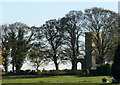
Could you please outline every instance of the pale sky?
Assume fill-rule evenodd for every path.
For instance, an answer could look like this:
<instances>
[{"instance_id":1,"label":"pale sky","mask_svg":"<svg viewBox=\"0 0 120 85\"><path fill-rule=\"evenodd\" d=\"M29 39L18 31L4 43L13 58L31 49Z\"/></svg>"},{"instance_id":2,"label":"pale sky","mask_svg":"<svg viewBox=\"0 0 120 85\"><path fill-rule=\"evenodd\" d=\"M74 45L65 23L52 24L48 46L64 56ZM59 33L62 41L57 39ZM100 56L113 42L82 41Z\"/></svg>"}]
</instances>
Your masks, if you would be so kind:
<instances>
[{"instance_id":1,"label":"pale sky","mask_svg":"<svg viewBox=\"0 0 120 85\"><path fill-rule=\"evenodd\" d=\"M45 23L45 21L52 19L56 19L61 18L70 11L73 10L81 10L83 11L88 8L96 7L100 7L102 8L111 10L116 12L117 14L118 10L118 2L116 1L112 2L114 1L109 0L109 3L108 0L105 3L105 0L101 0L102 1L101 3L100 0L97 1L100 1L98 2L92 2L96 0L94 0L91 2L83 2L85 0L81 0L83 1L81 2L77 2L77 0L75 0L75 3L74 0L69 0L72 2L48 2L45 0L47 2L34 2L32 1L34 0L30 0L33 2L18 2L14 2L14 0L11 1L13 2L8 2L8 0L3 1L5 2L0 2L0 18L2 18L2 21L0 21L0 24L10 24L16 22L21 22L28 25L29 26L40 26ZM29 61L28 63L25 63L22 68L23 70L31 68L34 69L34 68L29 65ZM60 65L60 69L67 69L65 68L71 69L71 65L70 64L68 65ZM50 65L45 67L45 69L51 69L49 68L53 69L55 68L53 64ZM79 69L81 68L80 64L78 65ZM11 66L9 66L9 71L11 68ZM39 68L42 70L42 67Z\"/></svg>"},{"instance_id":2,"label":"pale sky","mask_svg":"<svg viewBox=\"0 0 120 85\"><path fill-rule=\"evenodd\" d=\"M72 10L81 10L83 11L88 8L96 7L100 7L106 9L112 10L113 11L118 12L118 2L2 2L1 4L2 11L1 16L2 14L2 24L8 24L16 22L23 22L23 23L28 25L29 26L33 26L33 25L37 26L41 26L46 21L51 19L55 19L62 18L67 13Z\"/></svg>"}]
</instances>

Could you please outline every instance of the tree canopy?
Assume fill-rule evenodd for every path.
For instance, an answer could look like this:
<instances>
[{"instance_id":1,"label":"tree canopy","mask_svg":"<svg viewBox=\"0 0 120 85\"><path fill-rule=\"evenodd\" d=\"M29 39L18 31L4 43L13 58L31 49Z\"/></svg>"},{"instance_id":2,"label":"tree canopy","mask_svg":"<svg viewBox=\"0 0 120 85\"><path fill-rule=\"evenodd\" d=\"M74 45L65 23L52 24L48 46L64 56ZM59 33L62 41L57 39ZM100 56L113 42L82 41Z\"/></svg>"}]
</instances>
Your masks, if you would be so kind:
<instances>
[{"instance_id":1,"label":"tree canopy","mask_svg":"<svg viewBox=\"0 0 120 85\"><path fill-rule=\"evenodd\" d=\"M118 14L110 10L94 7L95 8L87 9L83 12L78 10L73 10L68 13L63 17L58 19L51 19L45 22L42 26L38 27L34 26L30 27L23 23L19 22L7 25L3 25L1 26L2 30L1 29L2 33L1 32L2 38L1 42L2 44L2 50L5 52L1 55L5 58L4 64L3 65L7 73L9 64L12 64L12 67L13 73L16 67L16 72L19 73L26 57L28 56L30 60L33 64L37 71L41 64L48 59L50 59L54 62L56 70L60 69L59 68L60 61L65 60L70 60L72 64L72 69L73 71L77 70L77 57L82 54L80 53L82 48L86 48L82 46L84 42L81 41L84 37L85 32L90 32L92 35L92 42L94 45L92 48L92 55L96 57L99 64L105 63L105 61L107 61L112 60L116 48L118 44L119 35L118 22Z\"/></svg>"}]
</instances>

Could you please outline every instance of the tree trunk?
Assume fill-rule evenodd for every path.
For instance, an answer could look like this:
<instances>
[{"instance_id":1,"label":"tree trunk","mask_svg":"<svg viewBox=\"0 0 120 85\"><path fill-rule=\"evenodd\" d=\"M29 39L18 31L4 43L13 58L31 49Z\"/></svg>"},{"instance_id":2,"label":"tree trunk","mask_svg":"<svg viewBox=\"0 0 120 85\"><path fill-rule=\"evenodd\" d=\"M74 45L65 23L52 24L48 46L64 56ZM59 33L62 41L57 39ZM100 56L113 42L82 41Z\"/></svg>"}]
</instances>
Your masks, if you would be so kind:
<instances>
[{"instance_id":1,"label":"tree trunk","mask_svg":"<svg viewBox=\"0 0 120 85\"><path fill-rule=\"evenodd\" d=\"M38 71L39 66L38 63L36 69L38 73L39 69Z\"/></svg>"},{"instance_id":2,"label":"tree trunk","mask_svg":"<svg viewBox=\"0 0 120 85\"><path fill-rule=\"evenodd\" d=\"M76 56L73 56L72 65L72 70L75 71L77 70L77 61Z\"/></svg>"},{"instance_id":3,"label":"tree trunk","mask_svg":"<svg viewBox=\"0 0 120 85\"><path fill-rule=\"evenodd\" d=\"M54 62L56 70L58 70L58 66L57 59L56 55L54 55Z\"/></svg>"},{"instance_id":4,"label":"tree trunk","mask_svg":"<svg viewBox=\"0 0 120 85\"><path fill-rule=\"evenodd\" d=\"M104 64L105 63L104 60L103 56L100 56L100 64Z\"/></svg>"},{"instance_id":5,"label":"tree trunk","mask_svg":"<svg viewBox=\"0 0 120 85\"><path fill-rule=\"evenodd\" d=\"M15 67L14 63L13 61L13 63L12 70L14 74L14 65Z\"/></svg>"},{"instance_id":6,"label":"tree trunk","mask_svg":"<svg viewBox=\"0 0 120 85\"><path fill-rule=\"evenodd\" d=\"M73 45L73 50L72 48L73 53L72 66L72 70L75 71L77 70L77 59L75 53L75 49Z\"/></svg>"},{"instance_id":7,"label":"tree trunk","mask_svg":"<svg viewBox=\"0 0 120 85\"><path fill-rule=\"evenodd\" d=\"M16 65L16 73L19 73L20 71L20 65Z\"/></svg>"},{"instance_id":8,"label":"tree trunk","mask_svg":"<svg viewBox=\"0 0 120 85\"><path fill-rule=\"evenodd\" d=\"M5 65L5 71L7 74L8 70L8 65Z\"/></svg>"},{"instance_id":9,"label":"tree trunk","mask_svg":"<svg viewBox=\"0 0 120 85\"><path fill-rule=\"evenodd\" d=\"M55 63L55 66L56 70L60 70L58 69L58 65L57 61L53 62Z\"/></svg>"},{"instance_id":10,"label":"tree trunk","mask_svg":"<svg viewBox=\"0 0 120 85\"><path fill-rule=\"evenodd\" d=\"M77 61L76 54L75 45L77 44L76 41L76 36L74 31L73 34L71 41L72 49L73 58L72 59L72 70L75 71L77 70Z\"/></svg>"}]
</instances>

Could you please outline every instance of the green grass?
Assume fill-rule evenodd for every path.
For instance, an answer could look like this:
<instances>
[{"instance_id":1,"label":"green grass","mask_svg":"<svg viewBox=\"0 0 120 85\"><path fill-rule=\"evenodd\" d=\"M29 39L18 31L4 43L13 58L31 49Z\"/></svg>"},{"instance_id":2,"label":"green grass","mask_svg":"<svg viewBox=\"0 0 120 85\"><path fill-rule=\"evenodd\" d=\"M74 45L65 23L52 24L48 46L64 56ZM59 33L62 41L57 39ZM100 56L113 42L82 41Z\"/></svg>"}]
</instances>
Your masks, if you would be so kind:
<instances>
[{"instance_id":1,"label":"green grass","mask_svg":"<svg viewBox=\"0 0 120 85\"><path fill-rule=\"evenodd\" d=\"M102 83L102 78L107 77L111 83L112 80L112 77L108 76L97 76L87 77L73 76L43 76L29 75L20 75L18 76L4 76L3 79L2 83Z\"/></svg>"}]
</instances>

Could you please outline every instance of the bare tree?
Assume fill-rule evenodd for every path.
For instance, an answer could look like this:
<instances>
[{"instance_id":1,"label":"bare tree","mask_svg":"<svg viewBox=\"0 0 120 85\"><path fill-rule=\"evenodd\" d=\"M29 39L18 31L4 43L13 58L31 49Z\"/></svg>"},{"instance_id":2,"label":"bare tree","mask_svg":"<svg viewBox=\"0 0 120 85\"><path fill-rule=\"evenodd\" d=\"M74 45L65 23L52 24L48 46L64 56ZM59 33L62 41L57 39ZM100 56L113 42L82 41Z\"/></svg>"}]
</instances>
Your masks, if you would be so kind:
<instances>
[{"instance_id":1,"label":"bare tree","mask_svg":"<svg viewBox=\"0 0 120 85\"><path fill-rule=\"evenodd\" d=\"M46 40L45 43L48 43L45 45L47 45L49 49L48 48L49 52L49 56L54 62L56 69L56 70L60 69L58 67L59 64L58 59L60 58L59 53L60 50L63 43L63 37L64 31L60 26L60 22L55 19L51 19L53 20L45 21L47 22L40 27L40 28L42 31L43 35Z\"/></svg>"},{"instance_id":2,"label":"bare tree","mask_svg":"<svg viewBox=\"0 0 120 85\"><path fill-rule=\"evenodd\" d=\"M41 43L35 43L35 41L31 48L29 52L29 56L28 54L29 57L28 58L32 64L33 68L34 66L37 72L39 71L39 67L45 65L47 65L49 63L47 58L46 58L48 51L47 53L46 48L43 44L42 46Z\"/></svg>"},{"instance_id":3,"label":"bare tree","mask_svg":"<svg viewBox=\"0 0 120 85\"><path fill-rule=\"evenodd\" d=\"M73 71L77 70L77 57L80 53L80 47L79 49L80 45L80 36L82 35L82 31L81 24L82 26L83 13L80 11L71 11L67 14L66 15L66 16L61 19L61 24L65 31L65 35L64 36L67 48L69 48L72 56L71 57L72 65L72 69Z\"/></svg>"},{"instance_id":4,"label":"bare tree","mask_svg":"<svg viewBox=\"0 0 120 85\"><path fill-rule=\"evenodd\" d=\"M107 10L100 8L95 8L97 7L90 9L86 9L84 15L84 24L83 22L84 28L88 31L86 32L91 32L91 33L93 37L93 43L96 45L93 47L93 51L96 55L94 56L98 56L97 58L99 59L99 63L104 63L106 58L112 56L111 53L114 54L114 48L116 47L115 43L116 45L116 33L118 25L117 18L118 17L117 13L113 12L114 11Z\"/></svg>"}]
</instances>

